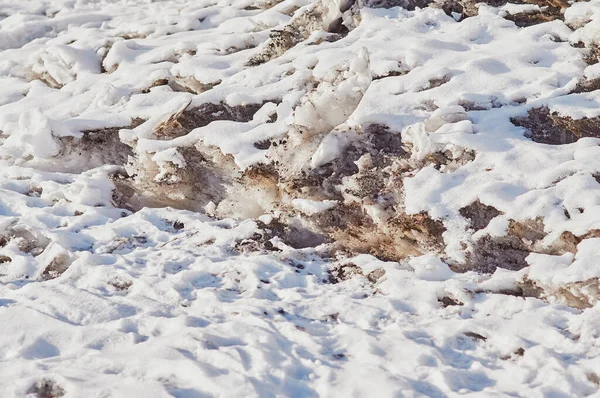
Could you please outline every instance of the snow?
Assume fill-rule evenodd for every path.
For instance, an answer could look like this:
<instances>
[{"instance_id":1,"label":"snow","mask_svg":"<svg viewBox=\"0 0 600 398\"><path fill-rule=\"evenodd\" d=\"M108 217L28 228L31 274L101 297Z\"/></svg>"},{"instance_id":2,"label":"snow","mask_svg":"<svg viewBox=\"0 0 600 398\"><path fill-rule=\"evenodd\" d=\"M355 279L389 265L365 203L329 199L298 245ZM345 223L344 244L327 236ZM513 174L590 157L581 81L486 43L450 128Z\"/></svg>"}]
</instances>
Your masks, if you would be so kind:
<instances>
[{"instance_id":1,"label":"snow","mask_svg":"<svg viewBox=\"0 0 600 398\"><path fill-rule=\"evenodd\" d=\"M311 215L314 214L319 213L332 208L337 204L337 201L327 200L321 202L304 199L297 198L292 200L293 207L304 213Z\"/></svg>"},{"instance_id":2,"label":"snow","mask_svg":"<svg viewBox=\"0 0 600 398\"><path fill-rule=\"evenodd\" d=\"M365 255L352 259L365 274L381 268L386 273L374 284L362 275L335 285L323 284L327 263L310 252L292 251L270 254L234 255L231 250L237 239L250 237L257 230L254 222L215 221L184 211L154 209L85 229L78 234L92 243L94 249L76 252L71 266L60 278L45 283L16 281L2 285L1 315L3 368L2 375L3 396L21 396L38 378L52 378L72 396L177 396L192 393L238 396L368 395L376 391L383 396L406 394L437 396L461 393L506 395L516 392L535 395L542 391L562 391L569 395L590 394L596 389L586 381L585 373L597 368L593 331L581 331L577 322L599 316L594 308L581 313L535 300L484 293L459 296L466 306L441 308L437 298L473 286L474 275L455 275L433 257L413 259L410 264L418 273L397 263L386 263ZM176 231L171 228L173 220L185 223L185 230ZM485 342L464 334L471 332L486 337ZM522 358L512 354L521 347L526 351ZM575 342L570 334L581 333L581 341Z\"/></svg>"},{"instance_id":3,"label":"snow","mask_svg":"<svg viewBox=\"0 0 600 398\"><path fill-rule=\"evenodd\" d=\"M409 264L413 267L416 277L423 280L434 281L442 281L452 278L453 273L448 266L436 256L430 254L411 259Z\"/></svg>"},{"instance_id":4,"label":"snow","mask_svg":"<svg viewBox=\"0 0 600 398\"><path fill-rule=\"evenodd\" d=\"M582 241L578 246L578 253L574 256L567 254L560 256L532 255L530 276L536 280L546 283L550 283L558 286L570 283L586 281L591 279L600 277L600 272L595 265L600 254L600 238L592 238ZM550 266L553 269L549 270Z\"/></svg>"},{"instance_id":5,"label":"snow","mask_svg":"<svg viewBox=\"0 0 600 398\"><path fill-rule=\"evenodd\" d=\"M579 79L600 77L598 64L587 66L574 42L597 43L600 39L600 5L597 0L571 4L560 19L520 29L505 14L540 10L531 4L479 5L479 16L453 19L437 7L373 9L360 8L360 19L341 1L86 0L0 1L0 397L44 397L37 389L49 382L58 397L314 397L599 396L600 345L598 292L600 237L586 234L600 227L600 138L583 138L572 144L552 146L532 142L509 120L543 106L559 115L579 119L600 116L600 91L573 93ZM385 124L411 146L410 161L421 162L434 153L449 152L456 158L474 152L472 161L438 168L424 164L402 180L402 202L396 207L410 215L425 213L444 224L443 253L427 253L395 261L340 250L330 239L296 249L266 230L276 230L282 213L270 204L277 200L299 215L317 219L352 201L379 227L392 217L381 203L360 202L348 192L341 201L319 198L299 189L279 196L260 184L242 186L246 173L270 161L280 162L279 179L305 175L344 157L346 148L363 139L363 126ZM516 271L497 269L495 273L457 272L451 264L465 260L465 246L484 236L504 237L512 221L544 219L545 244L568 232L580 237L575 253L528 254L526 268ZM188 110L208 103L237 111L253 105L259 109L246 119L216 120L178 136L160 137L157 130ZM316 9L323 19L306 23L306 39L263 63L252 66L248 62L270 44L269 32L300 21ZM196 212L176 208L179 184L185 184L189 167L218 163L220 173L193 182L195 198L206 194ZM138 212L124 205L116 195L120 172L152 177L135 192L144 199L156 195ZM459 210L477 200L500 211L483 230L470 232ZM324 32L339 18L350 31L336 40ZM372 168L371 158L364 156L354 163L362 174ZM523 292L528 283L549 293L536 298ZM102 131L104 141L82 141L90 131ZM201 156L190 160L184 153L196 148ZM584 306L570 305L573 297L587 300Z\"/></svg>"}]
</instances>

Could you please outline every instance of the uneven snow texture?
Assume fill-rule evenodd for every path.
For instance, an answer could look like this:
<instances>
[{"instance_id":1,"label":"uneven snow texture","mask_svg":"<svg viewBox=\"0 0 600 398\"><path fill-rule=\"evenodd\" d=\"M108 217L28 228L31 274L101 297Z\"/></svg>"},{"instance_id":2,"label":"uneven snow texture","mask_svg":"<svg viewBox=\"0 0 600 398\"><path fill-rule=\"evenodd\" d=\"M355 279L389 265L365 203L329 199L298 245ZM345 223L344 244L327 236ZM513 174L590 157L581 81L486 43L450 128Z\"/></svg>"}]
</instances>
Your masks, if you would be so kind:
<instances>
[{"instance_id":1,"label":"uneven snow texture","mask_svg":"<svg viewBox=\"0 0 600 398\"><path fill-rule=\"evenodd\" d=\"M600 159L600 2L565 3L532 1L527 4L451 2L301 0L76 0L0 1L0 397L363 397L516 397L562 397L599 396L600 377Z\"/></svg>"}]
</instances>

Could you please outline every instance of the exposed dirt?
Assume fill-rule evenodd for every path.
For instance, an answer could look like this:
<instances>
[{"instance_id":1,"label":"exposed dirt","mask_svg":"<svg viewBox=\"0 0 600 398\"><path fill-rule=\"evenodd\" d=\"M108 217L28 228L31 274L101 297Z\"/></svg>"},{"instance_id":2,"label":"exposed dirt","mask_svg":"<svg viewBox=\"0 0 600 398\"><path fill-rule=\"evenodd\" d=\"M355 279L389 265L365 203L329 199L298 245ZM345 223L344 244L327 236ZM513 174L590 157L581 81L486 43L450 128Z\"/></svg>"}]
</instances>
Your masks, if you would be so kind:
<instances>
[{"instance_id":1,"label":"exposed dirt","mask_svg":"<svg viewBox=\"0 0 600 398\"><path fill-rule=\"evenodd\" d=\"M220 84L221 80L205 83L199 81L192 76L187 76L183 77L179 76L175 76L167 79L160 79L155 81L148 87L140 91L143 93L148 93L152 88L162 86L169 86L170 89L175 92L187 92L193 94L198 94L209 90Z\"/></svg>"},{"instance_id":2,"label":"exposed dirt","mask_svg":"<svg viewBox=\"0 0 600 398\"><path fill-rule=\"evenodd\" d=\"M341 263L333 265L328 271L328 278L327 283L336 284L348 280L357 275L364 276L370 283L374 284L378 282L379 280L385 276L386 272L384 269L376 269L365 275L360 267L353 263L348 262L346 263Z\"/></svg>"},{"instance_id":3,"label":"exposed dirt","mask_svg":"<svg viewBox=\"0 0 600 398\"><path fill-rule=\"evenodd\" d=\"M475 151L471 150L465 150L456 157L451 151L435 152L429 154L420 162L415 163L412 167L414 169L418 169L428 165L432 165L437 170L448 172L452 171L461 166L473 161L476 155Z\"/></svg>"},{"instance_id":4,"label":"exposed dirt","mask_svg":"<svg viewBox=\"0 0 600 398\"><path fill-rule=\"evenodd\" d=\"M430 2L429 6L439 6L447 15L452 16L457 15L462 19L478 15L478 8L477 4L483 3L493 7L500 7L508 3L517 4L533 4L541 6L539 11L531 11L512 14L506 13L503 18L513 21L518 27L526 27L558 19L559 21L564 19L564 10L568 5L565 1L559 0L517 0L513 1L501 0L487 0L483 1L467 0L446 0L441 2Z\"/></svg>"},{"instance_id":5,"label":"exposed dirt","mask_svg":"<svg viewBox=\"0 0 600 398\"><path fill-rule=\"evenodd\" d=\"M193 165L193 167L180 168L173 166L171 172L164 174L160 181L156 181L156 173L149 182L148 177L140 179L136 176L136 189L143 192L150 193L154 199L159 202L166 201L171 203L170 205L179 208L186 208L191 205L193 210L198 210L211 201L217 204L226 197L226 183L225 178L216 163L205 156L194 147L183 147L177 149L187 165ZM155 191L143 189L144 183L156 187Z\"/></svg>"},{"instance_id":6,"label":"exposed dirt","mask_svg":"<svg viewBox=\"0 0 600 398\"><path fill-rule=\"evenodd\" d=\"M465 332L464 335L474 340L485 341L487 340L487 337L484 336L474 332Z\"/></svg>"},{"instance_id":7,"label":"exposed dirt","mask_svg":"<svg viewBox=\"0 0 600 398\"><path fill-rule=\"evenodd\" d=\"M545 286L541 285L525 277L519 285L533 294L531 296L543 299L557 301L567 306L580 309L591 308L600 300L600 281L597 277L585 281L568 283L558 286Z\"/></svg>"},{"instance_id":8,"label":"exposed dirt","mask_svg":"<svg viewBox=\"0 0 600 398\"><path fill-rule=\"evenodd\" d=\"M400 134L389 130L385 125L368 125L364 130L360 139L352 143L344 149L342 154L334 161L300 174L280 184L280 189L294 197L301 192L302 196L318 200L330 199L335 200L343 200L343 193L362 198L379 196L380 191L384 189L383 178L392 174L385 172L381 170L393 164L394 160L409 158L409 154L403 147ZM360 173L357 163L364 155L371 156L373 169ZM345 178L352 178L354 182L351 187L347 186L341 187ZM399 184L394 188L401 188Z\"/></svg>"},{"instance_id":9,"label":"exposed dirt","mask_svg":"<svg viewBox=\"0 0 600 398\"><path fill-rule=\"evenodd\" d=\"M441 221L432 219L425 213L414 215L398 214L383 225L374 224L371 219L357 203L349 205L341 205L312 217L311 220L338 244L353 253L368 253L384 260L396 261L404 258L429 252L441 252L444 248L442 234L446 231Z\"/></svg>"},{"instance_id":10,"label":"exposed dirt","mask_svg":"<svg viewBox=\"0 0 600 398\"><path fill-rule=\"evenodd\" d=\"M506 19L514 22L517 27L526 27L556 20L564 20L563 10L559 7L546 5L541 7L540 11L530 12L524 12L513 14L508 13L503 17ZM531 4L535 2L527 2Z\"/></svg>"},{"instance_id":11,"label":"exposed dirt","mask_svg":"<svg viewBox=\"0 0 600 398\"><path fill-rule=\"evenodd\" d=\"M127 173L123 170L121 170L109 175L115 186L112 195L112 202L115 207L125 209L132 211L135 209L132 205L132 198L135 193L133 186L133 179L127 175Z\"/></svg>"},{"instance_id":12,"label":"exposed dirt","mask_svg":"<svg viewBox=\"0 0 600 398\"><path fill-rule=\"evenodd\" d=\"M584 79L578 82L576 87L573 91L573 93L584 93L591 92L596 90L600 90L600 78L595 78L597 79L592 79L590 80Z\"/></svg>"},{"instance_id":13,"label":"exposed dirt","mask_svg":"<svg viewBox=\"0 0 600 398\"><path fill-rule=\"evenodd\" d=\"M584 57L584 61L589 65L593 65L599 62L600 62L600 44L596 43L592 43L586 48L588 48L588 52Z\"/></svg>"},{"instance_id":14,"label":"exposed dirt","mask_svg":"<svg viewBox=\"0 0 600 398\"><path fill-rule=\"evenodd\" d=\"M339 35L341 35L335 39L338 40L349 32L349 28L343 24L341 18L331 21L326 21L326 5L317 2L316 5L300 15L296 16L285 26L281 29L275 29L270 32L270 39L260 52L249 59L247 63L248 66L257 66L280 56L299 43L307 39L315 31L320 30ZM353 5L354 1L342 2L340 12L346 11Z\"/></svg>"},{"instance_id":15,"label":"exposed dirt","mask_svg":"<svg viewBox=\"0 0 600 398\"><path fill-rule=\"evenodd\" d=\"M315 247L331 241L326 236L310 230L304 227L282 222L278 219L274 219L268 224L258 221L257 224L261 232L256 234L250 239L243 240L236 245L236 249L241 252L260 251L270 251L277 250L272 243L272 239L276 238L288 246L298 249L310 247Z\"/></svg>"},{"instance_id":16,"label":"exposed dirt","mask_svg":"<svg viewBox=\"0 0 600 398\"><path fill-rule=\"evenodd\" d=\"M70 264L70 259L68 255L64 254L59 254L48 264L42 273L41 277L41 281L46 281L54 279L62 275L68 268Z\"/></svg>"},{"instance_id":17,"label":"exposed dirt","mask_svg":"<svg viewBox=\"0 0 600 398\"><path fill-rule=\"evenodd\" d=\"M473 270L484 273L492 273L498 268L513 270L519 270L529 265L525 260L530 253L540 253L558 255L568 252L576 254L578 244L583 240L589 238L600 237L600 230L593 230L581 236L577 236L568 231L563 232L557 240L547 246L540 243L548 235L544 231L544 224L541 218L533 220L518 221L510 220L506 236L494 237L487 235L474 242L471 248L467 253L467 262L462 265L453 265L454 270L458 272Z\"/></svg>"},{"instance_id":18,"label":"exposed dirt","mask_svg":"<svg viewBox=\"0 0 600 398\"><path fill-rule=\"evenodd\" d=\"M464 207L459 210L459 214L470 221L470 227L475 231L481 230L487 226L491 220L499 215L503 214L502 212L491 206L486 205L477 200L469 205Z\"/></svg>"},{"instance_id":19,"label":"exposed dirt","mask_svg":"<svg viewBox=\"0 0 600 398\"><path fill-rule=\"evenodd\" d=\"M278 57L294 46L308 37L309 36L304 37L296 27L289 25L281 30L272 30L270 33L270 41L264 49L258 54L250 59L247 64L249 66L256 66Z\"/></svg>"},{"instance_id":20,"label":"exposed dirt","mask_svg":"<svg viewBox=\"0 0 600 398\"><path fill-rule=\"evenodd\" d=\"M506 236L494 237L487 235L474 242L472 248L467 254L467 262L463 265L455 266L457 271L462 271L473 270L484 273L492 273L498 268L502 268L512 270L519 270L528 266L525 260L528 255L532 252L536 252L544 250L535 245L546 236L544 229L544 225L542 219L519 221L510 220Z\"/></svg>"},{"instance_id":21,"label":"exposed dirt","mask_svg":"<svg viewBox=\"0 0 600 398\"><path fill-rule=\"evenodd\" d=\"M374 75L372 79L373 81L383 79L389 77L403 76L404 75L410 72L410 70L400 69L396 69L398 70L391 70L388 72L381 75Z\"/></svg>"},{"instance_id":22,"label":"exposed dirt","mask_svg":"<svg viewBox=\"0 0 600 398\"><path fill-rule=\"evenodd\" d=\"M55 89L62 89L63 85L55 80L49 73L45 72L38 73L31 71L27 73L27 78L29 81L38 80L40 81L49 87Z\"/></svg>"},{"instance_id":23,"label":"exposed dirt","mask_svg":"<svg viewBox=\"0 0 600 398\"><path fill-rule=\"evenodd\" d=\"M430 79L428 82L427 86L423 87L422 89L417 91L424 91L439 87L446 83L451 82L450 81L452 77L447 75L446 75Z\"/></svg>"},{"instance_id":24,"label":"exposed dirt","mask_svg":"<svg viewBox=\"0 0 600 398\"><path fill-rule=\"evenodd\" d=\"M594 229L580 236L576 236L576 235L569 231L564 231L560 236L558 240L553 244L553 248L558 252L569 252L575 254L577 251L577 246L581 241L585 239L590 238L600 237L600 229Z\"/></svg>"},{"instance_id":25,"label":"exposed dirt","mask_svg":"<svg viewBox=\"0 0 600 398\"><path fill-rule=\"evenodd\" d=\"M127 126L107 128L95 130L84 130L81 137L64 137L59 139L62 146L62 150L59 156L65 156L74 155L86 160L84 168L88 169L104 165L117 165L121 166L125 165L133 154L133 150L119 139L119 131L122 129L131 129L136 127L143 123L143 119L136 118L132 120L131 124Z\"/></svg>"},{"instance_id":26,"label":"exposed dirt","mask_svg":"<svg viewBox=\"0 0 600 398\"><path fill-rule=\"evenodd\" d=\"M192 108L187 107L172 115L155 130L155 134L158 139L171 139L188 134L193 129L206 126L214 121L225 120L240 122L247 122L251 120L256 112L267 102L275 102L273 101L266 101L262 103L234 106L230 106L224 102L218 103L205 103L198 107Z\"/></svg>"},{"instance_id":27,"label":"exposed dirt","mask_svg":"<svg viewBox=\"0 0 600 398\"><path fill-rule=\"evenodd\" d=\"M525 243L520 239L514 236L494 237L487 235L477 241L474 245L472 252L468 253L467 262L465 268L459 265L458 270L473 270L484 273L492 273L498 268L502 268L512 270L518 270L527 266L525 259L530 253L529 249Z\"/></svg>"},{"instance_id":28,"label":"exposed dirt","mask_svg":"<svg viewBox=\"0 0 600 398\"><path fill-rule=\"evenodd\" d=\"M197 147L176 147L178 153L185 163L185 168L171 163L160 166L151 160L153 154L138 154L129 158L128 169L130 175L115 175L114 181L116 186L113 201L130 210L145 207L169 206L197 211L202 211L204 206L210 202L218 203L227 197L227 188L236 183L241 174L235 165L231 156L223 155L220 151L213 148ZM264 103L233 106L222 103L206 103L194 108L185 106L161 123L154 131L155 139L168 140L183 136L200 127L204 127L214 121L225 120L240 122L249 122Z\"/></svg>"},{"instance_id":29,"label":"exposed dirt","mask_svg":"<svg viewBox=\"0 0 600 398\"><path fill-rule=\"evenodd\" d=\"M528 113L528 117L512 118L511 121L514 125L526 128L527 130L526 136L539 143L554 145L568 144L575 142L580 138L587 137L600 138L600 117L591 118L573 119L569 117L560 116L555 112L551 113L547 107L531 109Z\"/></svg>"}]
</instances>

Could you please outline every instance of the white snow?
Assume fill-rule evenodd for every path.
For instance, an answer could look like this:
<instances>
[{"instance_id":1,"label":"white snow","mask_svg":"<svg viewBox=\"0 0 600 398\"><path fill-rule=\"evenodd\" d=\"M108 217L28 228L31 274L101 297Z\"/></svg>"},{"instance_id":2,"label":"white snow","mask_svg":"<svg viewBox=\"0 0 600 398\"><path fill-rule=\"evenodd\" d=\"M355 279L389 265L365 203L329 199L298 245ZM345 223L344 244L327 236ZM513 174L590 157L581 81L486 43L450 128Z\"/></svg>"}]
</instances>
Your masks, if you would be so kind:
<instances>
[{"instance_id":1,"label":"white snow","mask_svg":"<svg viewBox=\"0 0 600 398\"><path fill-rule=\"evenodd\" d=\"M332 208L337 204L337 201L331 200L320 201L316 201L305 199L296 198L292 200L292 206L298 210L306 214L311 215L319 213Z\"/></svg>"},{"instance_id":2,"label":"white snow","mask_svg":"<svg viewBox=\"0 0 600 398\"><path fill-rule=\"evenodd\" d=\"M600 138L584 138L569 145L551 146L532 142L509 120L541 106L575 119L600 116L600 91L571 94L579 79L600 77L598 65L587 66L574 42L600 42L600 1L574 3L565 10L565 19L522 28L503 18L506 12L534 12L538 6L509 4L498 8L479 4L479 15L458 21L436 8L361 9L359 20L340 10L343 1L323 0L325 29L339 17L354 30L331 43L319 29L278 57L253 67L247 61L266 45L271 29L279 29L317 4L308 0L259 1L237 0L25 0L0 2L0 397L43 397L34 387L49 382L65 397L494 397L564 397L599 396L600 353L600 303L578 310L557 299L513 296L524 279L555 292L567 284L588 283L600 278L600 237L587 237L578 243L576 255L529 254L527 268L519 271L498 270L492 275L453 272L449 260L464 261L464 242L484 235L504 236L510 220L543 219L549 241L568 231L580 237L600 226ZM147 160L164 192L180 181L173 172L191 166L182 153L187 148L207 148L241 172L273 159L286 161L289 175L317 168L344 156L344 148L361 138L361 125L385 124L412 146L412 160L422 161L431 153L475 151L474 160L451 170L422 167L403 180L403 209L409 214L425 212L445 225L443 258L430 253L393 263L368 255L334 253L335 241L296 250L273 237L265 248L252 249L280 215L264 213L259 201L274 200L261 190L231 193L230 201L208 202L204 214L166 207L127 211L114 194L116 172L139 170L124 164L129 156ZM209 103L232 107L263 104L250 121L218 120L178 137L157 137L156 128L184 110ZM477 200L502 212L484 230L468 235L458 210ZM318 216L342 203L289 196L285 203L307 216ZM107 149L94 141L78 148L77 143L87 130L103 130L117 142ZM391 216L376 203L362 207L377 224ZM247 219L215 218L237 206L257 215ZM254 144L285 139L292 141L281 153ZM211 181L203 180L199 189L209 190Z\"/></svg>"}]
</instances>

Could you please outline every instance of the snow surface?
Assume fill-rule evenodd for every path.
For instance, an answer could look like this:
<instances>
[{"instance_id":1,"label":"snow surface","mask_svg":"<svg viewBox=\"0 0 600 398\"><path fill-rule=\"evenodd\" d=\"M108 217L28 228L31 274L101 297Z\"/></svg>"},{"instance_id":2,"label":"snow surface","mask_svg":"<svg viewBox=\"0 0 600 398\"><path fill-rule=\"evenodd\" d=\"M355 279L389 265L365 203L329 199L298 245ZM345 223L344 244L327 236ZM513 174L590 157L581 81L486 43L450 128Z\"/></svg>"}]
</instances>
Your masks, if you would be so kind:
<instances>
[{"instance_id":1,"label":"snow surface","mask_svg":"<svg viewBox=\"0 0 600 398\"><path fill-rule=\"evenodd\" d=\"M428 254L398 262L385 262L368 255L333 256L327 245L295 250L274 238L272 251L242 249L272 220L269 214L255 220L213 219L206 215L169 208L143 209L135 213L117 207L113 197L114 153L64 153L63 143L89 129L121 128L119 139L132 145L134 154L148 156L159 166L158 179L167 175L168 167L185 168L187 163L176 148L204 144L227 154L242 169L268 160L268 153L254 143L289 136L300 141L311 137L311 128L333 132L298 158L316 167L335 159L352 139L352 127L374 123L387 124L413 146L416 159L435 151L473 149L479 156L451 173L426 166L404 181L406 213L425 212L445 222L446 256L457 261L464 259L465 222L458 210L478 199L502 211L481 234L502 235L510 220L543 218L550 241L566 230L580 235L600 226L600 189L592 174L600 172L600 139L584 138L573 144L552 147L532 142L509 119L543 105L562 115L577 118L600 116L600 91L570 95L579 79L599 77L600 70L582 61L582 50L569 44L599 40L600 1L573 4L564 15L574 30L558 20L521 29L501 16L517 6L479 6L479 15L458 22L439 9L361 9L361 22L340 41L322 41L318 31L277 58L252 68L246 63L267 41L270 29L282 26L311 4L308 0L284 0L269 8L249 0L32 0L15 2L0 0L0 234L15 237L0 249L0 397L44 396L32 392L36 384L53 382L65 397L312 397L455 397L559 397L598 396L600 365L600 304L580 311L556 301L508 294L524 276L547 287L599 278L600 238L582 240L575 255L529 255L529 268L486 275L453 272L437 255ZM249 122L218 121L171 140L158 140L152 132L169 117L188 106L209 102L237 105L264 104ZM214 88L196 95L153 84L162 79L191 79ZM297 198L290 204L302 213L316 214L335 207L338 203ZM342 270L344 280L331 280L332 270ZM479 110L465 111L465 103L476 104ZM210 201L207 213L213 215L218 206ZM399 69L410 73L381 78ZM448 298L463 305L442 305ZM146 123L131 127L136 118Z\"/></svg>"}]
</instances>

